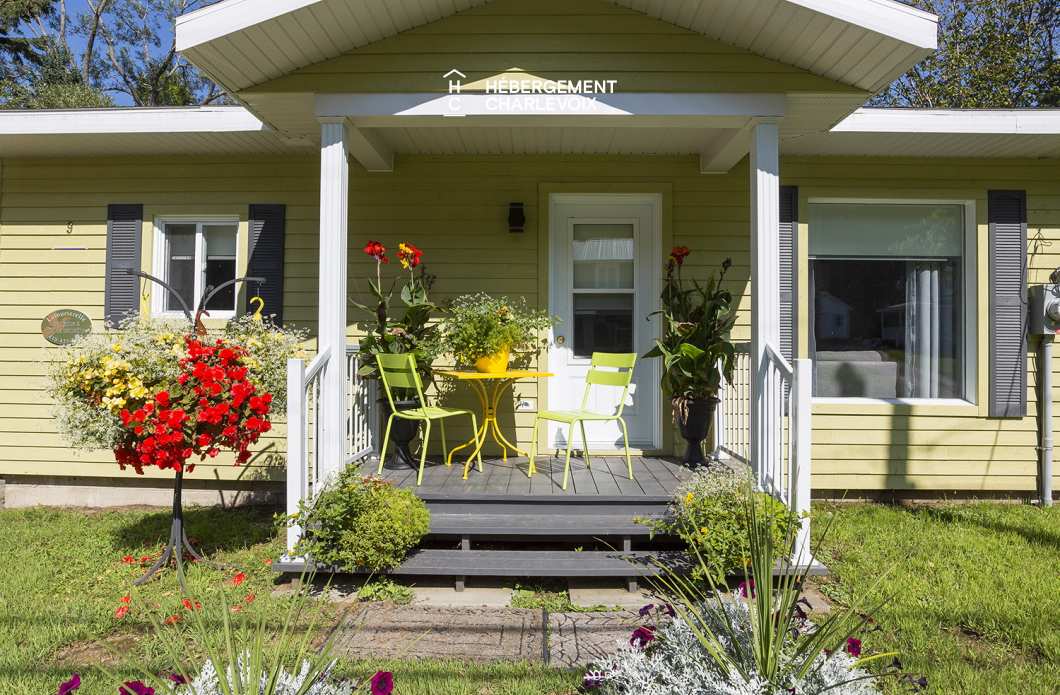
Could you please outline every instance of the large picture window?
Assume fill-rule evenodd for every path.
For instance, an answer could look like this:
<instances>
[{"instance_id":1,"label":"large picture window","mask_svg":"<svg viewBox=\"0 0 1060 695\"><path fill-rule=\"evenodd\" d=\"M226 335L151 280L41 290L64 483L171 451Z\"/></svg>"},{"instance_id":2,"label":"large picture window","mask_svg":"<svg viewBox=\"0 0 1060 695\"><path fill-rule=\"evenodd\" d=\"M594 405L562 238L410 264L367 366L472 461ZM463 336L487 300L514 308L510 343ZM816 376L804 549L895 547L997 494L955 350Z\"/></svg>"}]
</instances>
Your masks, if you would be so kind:
<instances>
[{"instance_id":1,"label":"large picture window","mask_svg":"<svg viewBox=\"0 0 1060 695\"><path fill-rule=\"evenodd\" d=\"M158 221L157 230L154 274L169 284L181 296L191 309L195 309L208 288L217 287L236 277L238 220L216 219L212 220L164 219ZM212 297L205 307L213 317L228 318L234 315L236 307L236 286L230 286ZM179 300L168 292L157 290L153 308L155 314L179 314L183 311Z\"/></svg>"},{"instance_id":2,"label":"large picture window","mask_svg":"<svg viewBox=\"0 0 1060 695\"><path fill-rule=\"evenodd\" d=\"M967 396L968 320L967 302L974 302L974 293L967 290L966 211L965 204L811 202L809 241L811 355L815 365L814 396L885 399L961 399Z\"/></svg>"}]
</instances>

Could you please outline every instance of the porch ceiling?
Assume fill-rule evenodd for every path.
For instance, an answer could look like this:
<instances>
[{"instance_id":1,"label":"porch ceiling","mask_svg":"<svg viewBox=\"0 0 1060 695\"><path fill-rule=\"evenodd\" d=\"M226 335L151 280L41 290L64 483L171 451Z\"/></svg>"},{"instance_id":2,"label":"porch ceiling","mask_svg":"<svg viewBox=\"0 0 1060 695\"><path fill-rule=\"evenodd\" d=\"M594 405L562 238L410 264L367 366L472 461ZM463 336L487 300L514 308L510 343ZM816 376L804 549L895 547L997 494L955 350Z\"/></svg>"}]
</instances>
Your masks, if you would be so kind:
<instances>
[{"instance_id":1,"label":"porch ceiling","mask_svg":"<svg viewBox=\"0 0 1060 695\"><path fill-rule=\"evenodd\" d=\"M864 90L875 92L936 48L937 18L893 0L612 0L615 4ZM491 0L226 0L176 19L177 48L192 62L230 90L237 92L418 26L434 22Z\"/></svg>"}]
</instances>

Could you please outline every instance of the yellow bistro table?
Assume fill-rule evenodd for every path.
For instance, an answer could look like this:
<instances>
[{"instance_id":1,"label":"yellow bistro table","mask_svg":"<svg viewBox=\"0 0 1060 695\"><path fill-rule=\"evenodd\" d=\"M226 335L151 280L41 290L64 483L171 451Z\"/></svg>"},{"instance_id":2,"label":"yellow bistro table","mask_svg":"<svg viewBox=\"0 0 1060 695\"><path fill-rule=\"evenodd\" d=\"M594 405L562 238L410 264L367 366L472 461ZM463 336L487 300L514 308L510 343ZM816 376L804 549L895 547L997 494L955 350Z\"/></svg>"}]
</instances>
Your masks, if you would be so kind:
<instances>
[{"instance_id":1,"label":"yellow bistro table","mask_svg":"<svg viewBox=\"0 0 1060 695\"><path fill-rule=\"evenodd\" d=\"M500 428L497 417L498 406L503 396L517 380L532 378L546 378L554 376L551 372L516 370L492 373L473 371L435 370L435 374L467 383L479 398L482 411L482 417L479 428L471 440L456 447L449 452L447 462L450 466L456 452L474 446L465 468L463 478L468 478L472 460L484 446L487 432L491 433L494 440L501 447L503 459L507 462L507 451L510 449L517 454L528 456L528 452L520 449L506 438Z\"/></svg>"}]
</instances>

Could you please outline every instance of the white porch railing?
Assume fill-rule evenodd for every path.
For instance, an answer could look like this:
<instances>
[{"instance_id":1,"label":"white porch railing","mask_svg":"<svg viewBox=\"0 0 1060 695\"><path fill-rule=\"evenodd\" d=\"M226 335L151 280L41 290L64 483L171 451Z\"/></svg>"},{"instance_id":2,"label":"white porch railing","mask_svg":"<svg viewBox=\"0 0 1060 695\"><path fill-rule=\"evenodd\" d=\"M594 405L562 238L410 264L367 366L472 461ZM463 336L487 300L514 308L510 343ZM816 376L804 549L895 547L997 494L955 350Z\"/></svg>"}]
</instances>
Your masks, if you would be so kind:
<instances>
[{"instance_id":1,"label":"white porch railing","mask_svg":"<svg viewBox=\"0 0 1060 695\"><path fill-rule=\"evenodd\" d=\"M751 457L750 433L751 429L751 391L752 383L750 343L737 343L733 374L729 382L724 383L720 396L721 402L715 411L714 434L715 457L720 458L732 458L749 465Z\"/></svg>"},{"instance_id":2,"label":"white porch railing","mask_svg":"<svg viewBox=\"0 0 1060 695\"><path fill-rule=\"evenodd\" d=\"M812 460L811 454L812 432L812 361L805 359L794 360L794 366L769 344L765 345L765 355L757 375L752 374L752 361L749 345L737 345L737 359L732 379L723 390L715 421L715 455L721 458L733 458L750 464L755 473L758 486L803 517L791 560L798 566L805 566L813 561L810 551L810 520L806 515L810 509ZM756 425L752 414L754 385L760 394L760 416ZM753 436L759 438L760 461L754 461L751 444Z\"/></svg>"},{"instance_id":3,"label":"white porch railing","mask_svg":"<svg viewBox=\"0 0 1060 695\"><path fill-rule=\"evenodd\" d=\"M338 362L330 360L331 354L329 348L322 351L306 366L303 359L288 360L287 391L287 514L295 514L302 500L311 500L318 492L324 481L327 466L320 456L324 376L327 369ZM356 345L349 345L345 353L346 381L345 403L346 407L345 466L374 452L377 405L374 383L359 377L360 353ZM292 554L302 532L301 526L293 525L287 529L287 550Z\"/></svg>"}]
</instances>

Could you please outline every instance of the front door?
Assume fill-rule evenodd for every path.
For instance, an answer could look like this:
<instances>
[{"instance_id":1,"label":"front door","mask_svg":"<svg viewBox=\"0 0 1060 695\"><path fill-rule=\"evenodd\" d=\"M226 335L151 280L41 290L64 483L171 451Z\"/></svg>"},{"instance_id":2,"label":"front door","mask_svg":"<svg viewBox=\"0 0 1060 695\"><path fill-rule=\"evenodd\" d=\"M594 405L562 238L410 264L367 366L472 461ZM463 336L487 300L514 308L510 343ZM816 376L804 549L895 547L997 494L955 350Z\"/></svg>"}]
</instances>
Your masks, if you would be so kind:
<instances>
[{"instance_id":1,"label":"front door","mask_svg":"<svg viewBox=\"0 0 1060 695\"><path fill-rule=\"evenodd\" d=\"M592 352L645 353L652 348L660 326L658 317L647 318L657 308L661 282L660 201L657 195L598 194L554 194L550 201L550 311L561 319L553 330L548 369L556 375L549 382L549 410L577 409L580 405ZM639 359L624 414L629 431L631 447L646 450L661 448L661 401L658 359ZM622 447L621 431L616 422L588 423L590 451L615 451ZM621 390L599 386L594 388L587 408L600 412L615 412ZM550 422L549 449L567 448L568 427ZM576 448L582 447L580 434L575 435Z\"/></svg>"}]
</instances>

